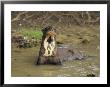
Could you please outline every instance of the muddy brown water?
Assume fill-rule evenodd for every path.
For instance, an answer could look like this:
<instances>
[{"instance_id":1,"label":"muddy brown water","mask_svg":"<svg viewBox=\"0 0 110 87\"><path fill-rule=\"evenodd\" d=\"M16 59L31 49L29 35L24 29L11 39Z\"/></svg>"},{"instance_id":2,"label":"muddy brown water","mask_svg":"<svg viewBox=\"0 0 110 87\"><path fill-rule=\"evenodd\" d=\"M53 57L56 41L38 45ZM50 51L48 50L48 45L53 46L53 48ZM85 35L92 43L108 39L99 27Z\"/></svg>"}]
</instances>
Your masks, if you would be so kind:
<instances>
[{"instance_id":1,"label":"muddy brown water","mask_svg":"<svg viewBox=\"0 0 110 87\"><path fill-rule=\"evenodd\" d=\"M63 65L35 65L36 58L38 54L39 47L27 48L23 49L25 48L17 48L13 46L12 61L12 76L23 77L21 76L25 77L29 76L30 78L30 76L39 77L47 76L51 77L55 76L56 77L62 76L61 77L71 76L69 77L81 77L79 76L83 77L84 75L84 77L88 74L92 74L90 73L97 75L95 76L99 76L100 67L99 64L99 55L96 54L98 54L98 50L94 51L91 50L95 50L91 48L90 53L93 57L88 58L83 60L76 60L65 62L64 61ZM86 51L85 49L86 54L88 51L86 53Z\"/></svg>"}]
</instances>

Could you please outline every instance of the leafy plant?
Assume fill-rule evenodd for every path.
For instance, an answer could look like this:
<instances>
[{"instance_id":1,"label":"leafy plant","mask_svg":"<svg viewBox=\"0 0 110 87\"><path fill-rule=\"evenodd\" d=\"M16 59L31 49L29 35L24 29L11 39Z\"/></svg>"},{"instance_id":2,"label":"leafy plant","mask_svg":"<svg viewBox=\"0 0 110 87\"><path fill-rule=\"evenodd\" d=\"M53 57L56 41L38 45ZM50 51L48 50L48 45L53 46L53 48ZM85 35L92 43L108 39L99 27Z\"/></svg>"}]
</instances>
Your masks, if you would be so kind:
<instances>
[{"instance_id":1,"label":"leafy plant","mask_svg":"<svg viewBox=\"0 0 110 87\"><path fill-rule=\"evenodd\" d=\"M21 30L19 31L22 35L27 37L30 38L34 37L36 40L40 40L42 36L42 31L38 29L36 29L32 28L34 29L30 28L32 29L25 28L21 28L23 29L19 29Z\"/></svg>"}]
</instances>

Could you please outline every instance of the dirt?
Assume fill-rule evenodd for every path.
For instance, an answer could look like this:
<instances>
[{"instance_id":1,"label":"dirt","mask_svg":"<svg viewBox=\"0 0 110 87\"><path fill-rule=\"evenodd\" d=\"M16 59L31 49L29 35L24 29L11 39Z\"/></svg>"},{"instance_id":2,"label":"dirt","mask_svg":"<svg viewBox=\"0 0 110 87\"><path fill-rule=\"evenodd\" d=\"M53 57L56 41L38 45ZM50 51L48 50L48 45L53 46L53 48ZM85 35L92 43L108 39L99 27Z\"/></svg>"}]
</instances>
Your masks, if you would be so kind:
<instances>
[{"instance_id":1,"label":"dirt","mask_svg":"<svg viewBox=\"0 0 110 87\"><path fill-rule=\"evenodd\" d=\"M77 60L66 62L65 61L63 65L35 65L35 62L39 52L40 44L40 43L36 46L38 47L26 48L17 48L15 44L12 43L12 53L11 66L12 68L11 73L12 77L85 77L89 74L93 74L97 77L100 76L100 44L100 31L99 26L89 26L83 27L75 26L71 28L68 28L62 29L63 31L59 33L58 33L57 37L57 41L62 43L71 45L71 46L76 48L87 55L89 57L83 60Z\"/></svg>"}]
</instances>

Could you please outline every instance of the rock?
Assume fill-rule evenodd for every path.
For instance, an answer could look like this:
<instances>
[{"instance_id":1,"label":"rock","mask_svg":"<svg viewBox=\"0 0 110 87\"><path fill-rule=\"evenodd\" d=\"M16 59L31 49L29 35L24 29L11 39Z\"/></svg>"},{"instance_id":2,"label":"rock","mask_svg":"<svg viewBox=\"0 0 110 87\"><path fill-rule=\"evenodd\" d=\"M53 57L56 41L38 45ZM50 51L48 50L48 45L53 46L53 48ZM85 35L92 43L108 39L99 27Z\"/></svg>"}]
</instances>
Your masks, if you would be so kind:
<instances>
[{"instance_id":1,"label":"rock","mask_svg":"<svg viewBox=\"0 0 110 87\"><path fill-rule=\"evenodd\" d=\"M23 39L23 36L19 35L17 36L12 36L11 40L12 40L13 43L19 43L19 41Z\"/></svg>"},{"instance_id":2,"label":"rock","mask_svg":"<svg viewBox=\"0 0 110 87\"><path fill-rule=\"evenodd\" d=\"M84 38L81 42L82 44L86 44L90 42L89 40L85 39Z\"/></svg>"},{"instance_id":3,"label":"rock","mask_svg":"<svg viewBox=\"0 0 110 87\"><path fill-rule=\"evenodd\" d=\"M58 41L55 42L58 44L64 44L62 42Z\"/></svg>"},{"instance_id":4,"label":"rock","mask_svg":"<svg viewBox=\"0 0 110 87\"><path fill-rule=\"evenodd\" d=\"M37 42L36 39L32 38L33 39L29 39L25 37L24 38L19 40L17 47L20 48L28 48L37 46Z\"/></svg>"},{"instance_id":5,"label":"rock","mask_svg":"<svg viewBox=\"0 0 110 87\"><path fill-rule=\"evenodd\" d=\"M77 38L80 39L84 39L81 37Z\"/></svg>"},{"instance_id":6,"label":"rock","mask_svg":"<svg viewBox=\"0 0 110 87\"><path fill-rule=\"evenodd\" d=\"M95 77L95 74L88 74L87 77Z\"/></svg>"}]
</instances>

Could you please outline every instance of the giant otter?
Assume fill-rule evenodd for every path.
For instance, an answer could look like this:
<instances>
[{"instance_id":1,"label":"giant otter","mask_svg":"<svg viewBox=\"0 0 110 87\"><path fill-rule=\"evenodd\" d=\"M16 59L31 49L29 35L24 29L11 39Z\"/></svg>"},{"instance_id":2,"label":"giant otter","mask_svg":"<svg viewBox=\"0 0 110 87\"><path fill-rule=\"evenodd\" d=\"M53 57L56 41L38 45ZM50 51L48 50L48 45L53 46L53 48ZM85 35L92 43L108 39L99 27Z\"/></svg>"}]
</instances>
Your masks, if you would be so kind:
<instances>
[{"instance_id":1,"label":"giant otter","mask_svg":"<svg viewBox=\"0 0 110 87\"><path fill-rule=\"evenodd\" d=\"M57 46L56 41L56 33L54 29L53 30L52 26L49 26L45 28L42 30L43 33L41 45L38 58L37 59L36 63L37 65L42 64L53 64L60 65L65 61L71 61L77 59L82 59L85 57L81 54L83 53L81 53L75 49L74 49L71 47L67 45L65 45Z\"/></svg>"}]
</instances>

